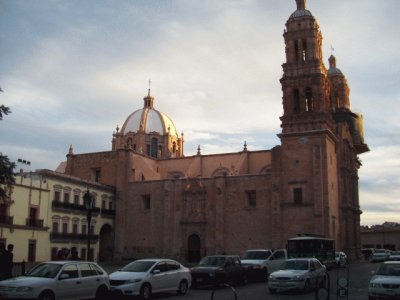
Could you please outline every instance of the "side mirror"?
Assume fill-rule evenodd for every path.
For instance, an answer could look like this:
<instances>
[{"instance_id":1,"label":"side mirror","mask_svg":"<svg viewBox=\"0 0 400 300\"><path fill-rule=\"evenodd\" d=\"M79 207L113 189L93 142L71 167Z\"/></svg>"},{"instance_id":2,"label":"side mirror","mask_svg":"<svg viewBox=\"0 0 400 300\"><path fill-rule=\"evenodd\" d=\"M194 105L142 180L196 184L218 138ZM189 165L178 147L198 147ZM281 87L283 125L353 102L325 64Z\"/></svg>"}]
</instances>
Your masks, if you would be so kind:
<instances>
[{"instance_id":1,"label":"side mirror","mask_svg":"<svg viewBox=\"0 0 400 300\"><path fill-rule=\"evenodd\" d=\"M62 273L59 278L59 280L63 280L71 278L70 277L70 275L66 273Z\"/></svg>"},{"instance_id":2,"label":"side mirror","mask_svg":"<svg viewBox=\"0 0 400 300\"><path fill-rule=\"evenodd\" d=\"M152 271L152 274L155 274L153 275L161 273L160 269L155 269Z\"/></svg>"}]
</instances>

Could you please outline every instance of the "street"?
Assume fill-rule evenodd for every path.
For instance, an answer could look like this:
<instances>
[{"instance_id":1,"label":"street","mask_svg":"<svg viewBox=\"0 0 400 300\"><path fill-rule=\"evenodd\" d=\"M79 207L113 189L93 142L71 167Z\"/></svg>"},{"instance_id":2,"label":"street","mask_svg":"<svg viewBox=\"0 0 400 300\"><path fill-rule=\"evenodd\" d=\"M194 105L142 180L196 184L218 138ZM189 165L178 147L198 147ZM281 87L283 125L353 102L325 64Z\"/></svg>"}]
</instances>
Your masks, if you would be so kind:
<instances>
[{"instance_id":1,"label":"street","mask_svg":"<svg viewBox=\"0 0 400 300\"><path fill-rule=\"evenodd\" d=\"M187 294L183 297L172 293L168 294L166 293L153 295L153 299L180 300L184 299L191 300L202 300L206 299L223 300L229 300L233 299L244 300L271 300L296 299L300 300L313 299L317 299L315 290L307 293L295 292L287 292L271 295L268 290L267 283L248 283L247 285L234 287L234 291L228 287L216 289L213 294L212 288L190 289ZM363 300L368 299L368 285L373 271L378 269L379 263L360 262L348 265L348 268L335 269L328 271L330 282L330 300L338 299ZM348 284L348 296L338 296L338 279L346 277ZM139 300L139 297L134 298Z\"/></svg>"}]
</instances>

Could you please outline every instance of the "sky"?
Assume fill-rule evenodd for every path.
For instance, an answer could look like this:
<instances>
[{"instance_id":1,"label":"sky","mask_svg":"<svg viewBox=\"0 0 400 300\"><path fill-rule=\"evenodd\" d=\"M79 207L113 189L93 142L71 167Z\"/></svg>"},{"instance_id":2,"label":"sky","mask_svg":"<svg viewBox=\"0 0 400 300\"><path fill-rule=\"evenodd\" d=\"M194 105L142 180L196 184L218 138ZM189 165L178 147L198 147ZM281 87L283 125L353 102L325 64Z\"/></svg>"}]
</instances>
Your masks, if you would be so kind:
<instances>
[{"instance_id":1,"label":"sky","mask_svg":"<svg viewBox=\"0 0 400 300\"><path fill-rule=\"evenodd\" d=\"M0 88L0 103L10 107L12 112L0 121L0 151L16 163L19 158L31 162L30 166L18 164L18 168L26 170L46 169L55 170L60 162L65 161L70 144L76 154L111 150L111 139L116 127L121 127L129 114L142 107L151 79L151 93L155 98L154 107L172 118L179 133L183 132L185 137L185 156L194 155L200 144L202 154L210 154L242 151L245 140L249 151L270 149L279 144L280 118L283 112L280 80L285 59L283 33L286 21L296 9L295 0L37 0L0 0ZM398 115L400 108L400 28L397 22L400 0L307 0L307 8L318 21L323 37L324 64L329 67L328 58L332 53L336 58L337 66L346 76L351 90L350 97L352 111L362 113L364 117L365 141L372 151L360 155L359 186L362 225L381 224L386 221L400 223L400 141Z\"/></svg>"}]
</instances>

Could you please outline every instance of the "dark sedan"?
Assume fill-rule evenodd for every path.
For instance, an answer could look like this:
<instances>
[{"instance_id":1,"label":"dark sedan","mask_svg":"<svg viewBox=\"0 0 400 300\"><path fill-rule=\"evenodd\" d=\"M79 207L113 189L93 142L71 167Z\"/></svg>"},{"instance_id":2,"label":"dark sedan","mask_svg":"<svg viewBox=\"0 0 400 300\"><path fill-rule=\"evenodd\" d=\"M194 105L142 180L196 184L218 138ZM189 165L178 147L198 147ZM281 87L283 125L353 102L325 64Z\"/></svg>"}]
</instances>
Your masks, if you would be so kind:
<instances>
[{"instance_id":1,"label":"dark sedan","mask_svg":"<svg viewBox=\"0 0 400 300\"><path fill-rule=\"evenodd\" d=\"M207 256L203 258L197 266L191 269L192 281L192 288L209 285L232 284L230 285L245 284L247 281L245 272L241 264L240 257L232 255L216 255L212 256Z\"/></svg>"}]
</instances>

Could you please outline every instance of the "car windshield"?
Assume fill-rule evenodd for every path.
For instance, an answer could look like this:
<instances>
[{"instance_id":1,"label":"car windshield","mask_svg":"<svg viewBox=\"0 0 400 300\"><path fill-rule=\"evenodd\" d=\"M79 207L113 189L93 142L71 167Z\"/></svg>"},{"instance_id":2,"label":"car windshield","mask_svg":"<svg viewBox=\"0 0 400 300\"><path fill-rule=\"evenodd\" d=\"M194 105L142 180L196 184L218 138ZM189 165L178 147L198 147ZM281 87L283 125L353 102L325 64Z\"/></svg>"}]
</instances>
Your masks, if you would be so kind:
<instances>
[{"instance_id":1,"label":"car windshield","mask_svg":"<svg viewBox=\"0 0 400 300\"><path fill-rule=\"evenodd\" d=\"M243 259L257 259L261 260L266 259L270 256L271 253L268 251L247 251L242 258Z\"/></svg>"},{"instance_id":2,"label":"car windshield","mask_svg":"<svg viewBox=\"0 0 400 300\"><path fill-rule=\"evenodd\" d=\"M32 269L25 274L25 276L36 277L51 278L55 278L62 266L61 264L46 263L42 263Z\"/></svg>"},{"instance_id":3,"label":"car windshield","mask_svg":"<svg viewBox=\"0 0 400 300\"><path fill-rule=\"evenodd\" d=\"M145 272L149 270L156 262L154 261L135 261L131 263L130 263L122 268L121 271L126 272Z\"/></svg>"},{"instance_id":4,"label":"car windshield","mask_svg":"<svg viewBox=\"0 0 400 300\"><path fill-rule=\"evenodd\" d=\"M225 262L225 257L221 257L209 256L211 257L206 257L201 260L199 264L201 266L223 266Z\"/></svg>"},{"instance_id":5,"label":"car windshield","mask_svg":"<svg viewBox=\"0 0 400 300\"><path fill-rule=\"evenodd\" d=\"M283 263L282 270L308 270L308 261L304 260L288 260Z\"/></svg>"},{"instance_id":6,"label":"car windshield","mask_svg":"<svg viewBox=\"0 0 400 300\"><path fill-rule=\"evenodd\" d=\"M382 264L376 273L376 275L393 276L400 276L400 264Z\"/></svg>"},{"instance_id":7,"label":"car windshield","mask_svg":"<svg viewBox=\"0 0 400 300\"><path fill-rule=\"evenodd\" d=\"M380 249L376 249L374 253L375 254L386 254L386 250Z\"/></svg>"},{"instance_id":8,"label":"car windshield","mask_svg":"<svg viewBox=\"0 0 400 300\"><path fill-rule=\"evenodd\" d=\"M400 255L400 251L394 251L390 254L393 255Z\"/></svg>"}]
</instances>

